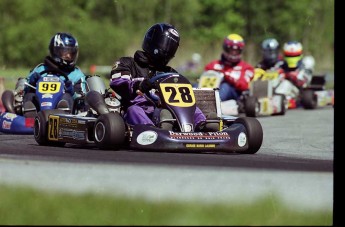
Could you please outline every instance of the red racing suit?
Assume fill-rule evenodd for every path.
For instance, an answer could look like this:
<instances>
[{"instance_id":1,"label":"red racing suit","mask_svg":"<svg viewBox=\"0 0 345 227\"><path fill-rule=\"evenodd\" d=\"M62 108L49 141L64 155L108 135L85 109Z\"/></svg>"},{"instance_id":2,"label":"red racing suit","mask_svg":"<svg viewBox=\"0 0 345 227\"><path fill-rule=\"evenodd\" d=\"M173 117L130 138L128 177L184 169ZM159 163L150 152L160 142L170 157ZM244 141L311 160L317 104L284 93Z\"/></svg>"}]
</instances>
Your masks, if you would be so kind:
<instances>
[{"instance_id":1,"label":"red racing suit","mask_svg":"<svg viewBox=\"0 0 345 227\"><path fill-rule=\"evenodd\" d=\"M204 67L205 71L210 70L218 71L223 73L224 75L224 80L231 85L238 91L242 92L249 89L249 84L252 79L253 79L254 75L254 67L248 63L242 60L238 63L232 66L224 63L222 60L214 60L209 63Z\"/></svg>"}]
</instances>

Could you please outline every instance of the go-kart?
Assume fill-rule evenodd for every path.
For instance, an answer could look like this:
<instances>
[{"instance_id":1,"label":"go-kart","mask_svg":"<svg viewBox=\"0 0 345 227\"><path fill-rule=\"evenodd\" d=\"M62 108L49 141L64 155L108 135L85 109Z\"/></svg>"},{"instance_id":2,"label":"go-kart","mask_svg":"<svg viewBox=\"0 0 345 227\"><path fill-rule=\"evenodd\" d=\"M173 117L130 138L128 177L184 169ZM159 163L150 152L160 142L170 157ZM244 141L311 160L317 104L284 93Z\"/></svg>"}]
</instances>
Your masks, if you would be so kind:
<instances>
[{"instance_id":1,"label":"go-kart","mask_svg":"<svg viewBox=\"0 0 345 227\"><path fill-rule=\"evenodd\" d=\"M287 100L285 95L276 92L275 88L280 85L283 79L282 75L276 70L264 70L260 68L255 68L254 73L254 77L250 84L249 95L246 97L244 106L245 110L246 116L254 117L263 116L280 115L284 115L286 111L287 107Z\"/></svg>"},{"instance_id":2,"label":"go-kart","mask_svg":"<svg viewBox=\"0 0 345 227\"><path fill-rule=\"evenodd\" d=\"M330 105L334 105L334 90L332 89L325 90L326 78L325 80L326 75L312 75L310 82L307 83L305 87L297 88L293 83L288 80L284 80L280 85L280 86L276 88L276 91L283 93L286 95L288 106L287 104L288 109L294 109L299 107L303 107L305 109L313 109Z\"/></svg>"},{"instance_id":3,"label":"go-kart","mask_svg":"<svg viewBox=\"0 0 345 227\"><path fill-rule=\"evenodd\" d=\"M2 101L6 111L0 115L0 132L12 134L33 134L33 129L34 117L36 113L36 109L41 110L53 109L58 108L65 111L69 108L67 102L62 98L70 94L65 93L65 84L63 80L61 80L59 76L49 73L45 76L40 78L36 83L36 87L31 85L23 78L18 79L15 90L5 90L2 95ZM25 86L29 86L36 91L32 94L37 102L37 106L30 109L32 113L25 116L25 112L23 100Z\"/></svg>"},{"instance_id":4,"label":"go-kart","mask_svg":"<svg viewBox=\"0 0 345 227\"><path fill-rule=\"evenodd\" d=\"M298 102L299 103L306 109L313 109L330 105L334 105L334 90L332 89L325 90L327 89L325 89L326 79L325 80L326 75L313 75L311 80L307 87L300 90L300 96L298 96L296 100L298 106Z\"/></svg>"},{"instance_id":5,"label":"go-kart","mask_svg":"<svg viewBox=\"0 0 345 227\"><path fill-rule=\"evenodd\" d=\"M256 118L227 116L221 115L219 89L201 88L193 88L188 79L179 73L158 73L148 80L153 89L142 94L156 106L154 117L155 125L147 125L143 124L131 125L125 122L123 116L123 111L119 105L120 98L115 95L109 96L109 92L100 92L92 89L86 93L86 101L90 106L89 114L83 116L63 113L59 110L47 110L39 112L35 118L34 127L34 138L39 145L54 146L63 146L67 143L80 144L94 144L100 149L109 149L114 150L125 149L172 152L228 152L254 154L260 149L263 138L263 131L260 123ZM206 116L213 116L206 119L203 130L197 130L194 120L194 114L197 106L203 111ZM111 98L106 103L105 98Z\"/></svg>"}]
</instances>

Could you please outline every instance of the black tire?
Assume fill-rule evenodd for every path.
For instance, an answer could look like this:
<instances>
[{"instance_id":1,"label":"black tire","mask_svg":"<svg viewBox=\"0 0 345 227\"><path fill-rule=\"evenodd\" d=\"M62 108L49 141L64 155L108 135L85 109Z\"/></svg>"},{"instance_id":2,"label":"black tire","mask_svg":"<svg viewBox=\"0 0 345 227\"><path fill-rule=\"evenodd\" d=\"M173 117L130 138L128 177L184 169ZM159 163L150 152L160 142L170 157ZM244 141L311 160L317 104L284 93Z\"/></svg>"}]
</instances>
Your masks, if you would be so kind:
<instances>
[{"instance_id":1,"label":"black tire","mask_svg":"<svg viewBox=\"0 0 345 227\"><path fill-rule=\"evenodd\" d=\"M248 96L245 101L245 113L247 117L257 117L259 115L260 109L260 104L257 98L253 96Z\"/></svg>"},{"instance_id":2,"label":"black tire","mask_svg":"<svg viewBox=\"0 0 345 227\"><path fill-rule=\"evenodd\" d=\"M315 109L317 106L317 96L314 92L313 90L304 90L302 91L301 92L301 103L305 109Z\"/></svg>"},{"instance_id":3,"label":"black tire","mask_svg":"<svg viewBox=\"0 0 345 227\"><path fill-rule=\"evenodd\" d=\"M126 136L125 135L126 130L126 126L124 121L120 114L115 112L116 113L110 112L112 113L108 113L100 115L95 122L93 132L95 144L99 147L97 148L109 150L107 149L117 150L124 144Z\"/></svg>"},{"instance_id":4,"label":"black tire","mask_svg":"<svg viewBox=\"0 0 345 227\"><path fill-rule=\"evenodd\" d=\"M276 113L273 115L285 115L286 111L287 101L286 96L283 94L274 94L277 96L281 96L281 103L280 101L281 112Z\"/></svg>"},{"instance_id":5,"label":"black tire","mask_svg":"<svg viewBox=\"0 0 345 227\"><path fill-rule=\"evenodd\" d=\"M53 109L54 110L45 110L38 112L38 113L35 118L34 123L34 138L36 142L40 145L45 146L64 146L66 142L61 142L49 141L48 138L48 118L50 114L64 113L64 115L66 111Z\"/></svg>"},{"instance_id":6,"label":"black tire","mask_svg":"<svg viewBox=\"0 0 345 227\"><path fill-rule=\"evenodd\" d=\"M5 111L11 113L17 113L15 112L14 103L14 95L13 91L9 90L5 90L2 94L1 99L3 104L5 108Z\"/></svg>"},{"instance_id":7,"label":"black tire","mask_svg":"<svg viewBox=\"0 0 345 227\"><path fill-rule=\"evenodd\" d=\"M256 118L248 117L240 117L236 119L234 123L238 123L244 125L246 129L247 133L248 150L239 153L248 154L255 154L260 148L262 144L263 138L263 131L262 127L260 123Z\"/></svg>"}]
</instances>

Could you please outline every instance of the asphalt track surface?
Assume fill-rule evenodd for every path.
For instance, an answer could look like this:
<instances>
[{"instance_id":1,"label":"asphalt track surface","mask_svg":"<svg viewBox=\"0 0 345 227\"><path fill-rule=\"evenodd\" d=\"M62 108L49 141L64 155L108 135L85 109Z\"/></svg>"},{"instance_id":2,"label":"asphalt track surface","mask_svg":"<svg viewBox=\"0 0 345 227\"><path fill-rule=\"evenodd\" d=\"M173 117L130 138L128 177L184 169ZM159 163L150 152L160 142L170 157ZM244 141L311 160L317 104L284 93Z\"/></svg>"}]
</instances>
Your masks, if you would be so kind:
<instances>
[{"instance_id":1,"label":"asphalt track surface","mask_svg":"<svg viewBox=\"0 0 345 227\"><path fill-rule=\"evenodd\" d=\"M312 110L297 109L293 110L288 110L284 116L259 117L264 133L264 139L261 149L253 155L214 153L203 153L157 152L122 150L118 151L103 151L98 149L93 145L84 146L67 144L63 148L38 146L32 135L16 135L0 134L0 184L26 185L44 190L57 191L67 191L72 193L91 192L103 194L133 196L142 197L152 200L194 200L206 202L238 202L249 203L261 196L277 195L286 203L296 209L308 210L312 209L333 210L334 200L334 174L333 170L334 162L334 108L329 107Z\"/></svg>"}]
</instances>

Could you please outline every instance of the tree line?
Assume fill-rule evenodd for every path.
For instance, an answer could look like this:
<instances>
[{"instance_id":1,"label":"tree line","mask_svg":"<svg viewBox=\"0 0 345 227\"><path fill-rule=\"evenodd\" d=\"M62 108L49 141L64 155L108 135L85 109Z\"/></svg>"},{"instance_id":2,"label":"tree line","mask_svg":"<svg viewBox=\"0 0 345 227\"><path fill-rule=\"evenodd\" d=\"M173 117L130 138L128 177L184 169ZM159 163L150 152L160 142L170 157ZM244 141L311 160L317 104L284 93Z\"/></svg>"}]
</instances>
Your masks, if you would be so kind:
<instances>
[{"instance_id":1,"label":"tree line","mask_svg":"<svg viewBox=\"0 0 345 227\"><path fill-rule=\"evenodd\" d=\"M180 33L181 37L180 47L172 64L179 64L188 59L194 51L201 54L205 62L219 57L223 38L230 33L237 33L243 36L246 42L244 56L250 63L254 64L260 59L260 45L263 39L274 36L281 44L290 40L299 40L303 45L305 53L314 55L320 69L333 69L334 55L334 0L196 0L55 0L51 1L39 0L0 0L0 68L19 67L33 67L42 61L44 56L48 54L48 46L50 38L57 32L65 31L71 33L78 39L80 50L78 64L85 67L93 64L100 65L111 65L118 58L125 55L132 55L135 50L141 48L141 41L146 30L153 24L159 22L167 22L173 24Z\"/></svg>"}]
</instances>

